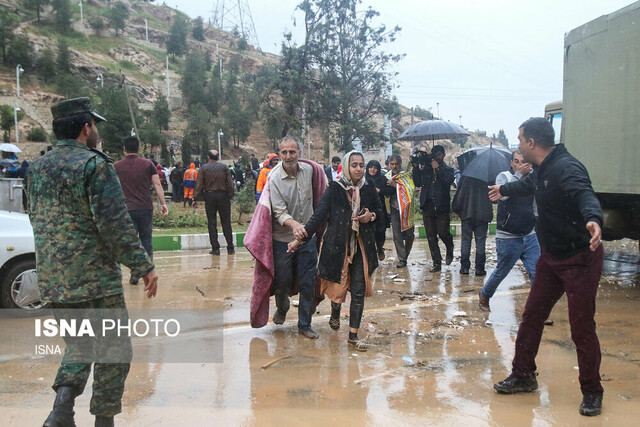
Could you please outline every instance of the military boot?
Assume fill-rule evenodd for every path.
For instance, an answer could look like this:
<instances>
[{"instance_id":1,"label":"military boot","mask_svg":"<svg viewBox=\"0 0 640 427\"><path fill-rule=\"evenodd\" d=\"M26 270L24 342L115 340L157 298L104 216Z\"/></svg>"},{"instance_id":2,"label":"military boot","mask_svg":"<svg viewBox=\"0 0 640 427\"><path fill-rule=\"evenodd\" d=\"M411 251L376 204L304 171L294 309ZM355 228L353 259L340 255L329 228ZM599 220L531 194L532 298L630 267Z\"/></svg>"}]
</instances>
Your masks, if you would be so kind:
<instances>
[{"instance_id":1,"label":"military boot","mask_svg":"<svg viewBox=\"0 0 640 427\"><path fill-rule=\"evenodd\" d=\"M94 426L97 427L114 427L114 417L110 417L100 416L96 415L95 423Z\"/></svg>"},{"instance_id":2,"label":"military boot","mask_svg":"<svg viewBox=\"0 0 640 427\"><path fill-rule=\"evenodd\" d=\"M72 387L68 386L62 386L57 389L56 398L54 402L53 409L44 423L42 427L75 427L73 406L76 395Z\"/></svg>"}]
</instances>

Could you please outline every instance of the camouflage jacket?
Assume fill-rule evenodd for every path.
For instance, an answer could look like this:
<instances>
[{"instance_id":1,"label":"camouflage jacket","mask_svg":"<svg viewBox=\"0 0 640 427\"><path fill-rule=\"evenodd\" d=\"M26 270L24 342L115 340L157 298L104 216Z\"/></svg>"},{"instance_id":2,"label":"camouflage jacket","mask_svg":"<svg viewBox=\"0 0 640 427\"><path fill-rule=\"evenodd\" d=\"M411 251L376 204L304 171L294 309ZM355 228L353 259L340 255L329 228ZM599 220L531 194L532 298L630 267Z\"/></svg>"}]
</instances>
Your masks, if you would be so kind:
<instances>
[{"instance_id":1,"label":"camouflage jacket","mask_svg":"<svg viewBox=\"0 0 640 427\"><path fill-rule=\"evenodd\" d=\"M34 230L39 289L44 301L61 302L78 302L123 293L120 263L131 268L135 276L141 277L153 269L153 264L142 246L126 208L124 197L119 180L110 158L102 153L74 140L61 140L55 148L32 163L27 172L25 187L29 203L29 215Z\"/></svg>"}]
</instances>

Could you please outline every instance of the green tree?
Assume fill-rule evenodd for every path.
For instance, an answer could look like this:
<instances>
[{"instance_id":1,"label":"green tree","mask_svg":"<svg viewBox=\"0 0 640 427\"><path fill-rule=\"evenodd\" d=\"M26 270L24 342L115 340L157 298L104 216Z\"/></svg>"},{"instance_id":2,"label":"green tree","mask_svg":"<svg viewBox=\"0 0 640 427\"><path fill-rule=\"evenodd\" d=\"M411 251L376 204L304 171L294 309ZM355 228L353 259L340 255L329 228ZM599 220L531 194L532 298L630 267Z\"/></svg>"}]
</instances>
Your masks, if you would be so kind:
<instances>
[{"instance_id":1,"label":"green tree","mask_svg":"<svg viewBox=\"0 0 640 427\"><path fill-rule=\"evenodd\" d=\"M186 99L190 109L197 104L203 104L205 100L206 73L205 64L202 52L198 51L192 51L187 54L184 73L179 85L183 95Z\"/></svg>"},{"instance_id":2,"label":"green tree","mask_svg":"<svg viewBox=\"0 0 640 427\"><path fill-rule=\"evenodd\" d=\"M102 139L104 143L103 147L105 152L120 156L122 152L122 138L129 135L133 126L123 87L107 85L100 91L100 98L101 102L97 110L109 120L101 124L100 133ZM130 94L129 98L136 122L137 123L142 123L142 118L138 110L137 100ZM147 142L145 140L140 142Z\"/></svg>"},{"instance_id":3,"label":"green tree","mask_svg":"<svg viewBox=\"0 0 640 427\"><path fill-rule=\"evenodd\" d=\"M252 213L255 209L255 195L253 183L252 181L246 183L235 196L233 199L233 202L238 212L238 224L242 224L241 219L242 215L245 214Z\"/></svg>"},{"instance_id":4,"label":"green tree","mask_svg":"<svg viewBox=\"0 0 640 427\"><path fill-rule=\"evenodd\" d=\"M497 138L499 143L506 147L509 147L508 140L505 133L503 129L500 129L498 133L498 137Z\"/></svg>"},{"instance_id":5,"label":"green tree","mask_svg":"<svg viewBox=\"0 0 640 427\"><path fill-rule=\"evenodd\" d=\"M33 67L35 55L33 44L26 35L17 35L14 39L9 47L7 54L7 62L11 65L21 64L26 71Z\"/></svg>"},{"instance_id":6,"label":"green tree","mask_svg":"<svg viewBox=\"0 0 640 427\"><path fill-rule=\"evenodd\" d=\"M227 90L227 98L226 107L223 111L223 116L230 136L233 141L234 147L239 147L240 143L246 141L250 135L252 120L251 112L244 108L240 102L235 88L232 87Z\"/></svg>"},{"instance_id":7,"label":"green tree","mask_svg":"<svg viewBox=\"0 0 640 427\"><path fill-rule=\"evenodd\" d=\"M35 9L37 13L37 22L40 22L40 12L43 7L50 2L48 1L50 0L24 0L24 3L27 8L31 9Z\"/></svg>"},{"instance_id":8,"label":"green tree","mask_svg":"<svg viewBox=\"0 0 640 427\"><path fill-rule=\"evenodd\" d=\"M430 110L426 109L423 108L418 105L416 105L413 109L413 115L417 118L423 120L431 120L434 118L433 115Z\"/></svg>"},{"instance_id":9,"label":"green tree","mask_svg":"<svg viewBox=\"0 0 640 427\"><path fill-rule=\"evenodd\" d=\"M181 158L183 164L187 169L192 161L192 151L190 138L190 134L186 130L181 145Z\"/></svg>"},{"instance_id":10,"label":"green tree","mask_svg":"<svg viewBox=\"0 0 640 427\"><path fill-rule=\"evenodd\" d=\"M167 47L167 53L174 56L183 56L187 51L187 40L188 24L183 15L177 14L174 22L171 27L169 37L166 43Z\"/></svg>"},{"instance_id":11,"label":"green tree","mask_svg":"<svg viewBox=\"0 0 640 427\"><path fill-rule=\"evenodd\" d=\"M241 37L238 41L237 47L239 51L244 51L248 49L248 45L247 40L243 37Z\"/></svg>"},{"instance_id":12,"label":"green tree","mask_svg":"<svg viewBox=\"0 0 640 427\"><path fill-rule=\"evenodd\" d=\"M186 142L191 149L191 152L199 153L202 159L205 159L209 150L212 133L212 126L211 122L212 118L211 114L200 104L196 104L193 108L189 116L188 125L184 135L183 150Z\"/></svg>"},{"instance_id":13,"label":"green tree","mask_svg":"<svg viewBox=\"0 0 640 427\"><path fill-rule=\"evenodd\" d=\"M203 24L203 20L201 16L198 16L195 20L194 27L192 30L192 35L194 39L200 41L204 41L205 39L205 33Z\"/></svg>"},{"instance_id":14,"label":"green tree","mask_svg":"<svg viewBox=\"0 0 640 427\"><path fill-rule=\"evenodd\" d=\"M56 63L54 54L51 49L47 48L47 49L42 50L40 55L37 60L36 66L37 68L38 76L46 82L44 83L48 83L55 78L56 70Z\"/></svg>"},{"instance_id":15,"label":"green tree","mask_svg":"<svg viewBox=\"0 0 640 427\"><path fill-rule=\"evenodd\" d=\"M12 127L14 127L14 107L7 105L0 105L0 128L7 134L10 132ZM20 110L17 114L18 121L24 117L24 113Z\"/></svg>"},{"instance_id":16,"label":"green tree","mask_svg":"<svg viewBox=\"0 0 640 427\"><path fill-rule=\"evenodd\" d=\"M317 107L311 111L315 119L330 130L330 137L338 151L350 151L354 139L359 139L365 148L378 144L384 135L374 118L387 113L392 87L391 80L393 76L387 71L390 66L402 59L403 55L388 54L382 50L382 46L394 40L400 28L387 29L384 25L374 26L373 22L380 14L371 8L364 11L357 10L362 0L306 0L299 7L305 15L305 26L308 37L307 41L310 58L317 72L307 77L313 77L313 86Z\"/></svg>"},{"instance_id":17,"label":"green tree","mask_svg":"<svg viewBox=\"0 0 640 427\"><path fill-rule=\"evenodd\" d=\"M96 35L101 36L102 32L105 28L105 24L103 20L100 16L92 16L89 20L90 27L94 30Z\"/></svg>"},{"instance_id":18,"label":"green tree","mask_svg":"<svg viewBox=\"0 0 640 427\"><path fill-rule=\"evenodd\" d=\"M217 116L218 114L224 99L224 91L220 74L220 68L217 63L213 68L212 78L207 83L205 99L204 104L207 109L213 116Z\"/></svg>"},{"instance_id":19,"label":"green tree","mask_svg":"<svg viewBox=\"0 0 640 427\"><path fill-rule=\"evenodd\" d=\"M171 115L168 103L166 98L163 94L159 94L157 99L153 106L152 114L153 116L153 122L158 131L164 130L168 130L169 126L169 122Z\"/></svg>"},{"instance_id":20,"label":"green tree","mask_svg":"<svg viewBox=\"0 0 640 427\"><path fill-rule=\"evenodd\" d=\"M207 72L211 71L213 65L212 63L211 52L208 50L206 50L204 54L205 67Z\"/></svg>"},{"instance_id":21,"label":"green tree","mask_svg":"<svg viewBox=\"0 0 640 427\"><path fill-rule=\"evenodd\" d=\"M56 66L58 74L66 74L71 72L71 68L70 53L68 45L64 39L60 38L58 41L58 50L56 60Z\"/></svg>"},{"instance_id":22,"label":"green tree","mask_svg":"<svg viewBox=\"0 0 640 427\"><path fill-rule=\"evenodd\" d=\"M0 10L0 49L2 49L2 59L3 63L7 63L7 50L14 36L13 31L17 25L18 21L16 15L10 13L4 10Z\"/></svg>"},{"instance_id":23,"label":"green tree","mask_svg":"<svg viewBox=\"0 0 640 427\"><path fill-rule=\"evenodd\" d=\"M71 28L71 15L70 4L69 0L52 0L52 7L55 14L55 25L58 30L63 33L69 32Z\"/></svg>"},{"instance_id":24,"label":"green tree","mask_svg":"<svg viewBox=\"0 0 640 427\"><path fill-rule=\"evenodd\" d=\"M129 17L129 11L127 7L124 3L119 1L110 9L108 18L111 26L115 29L117 38L120 30L124 30L126 25L126 21Z\"/></svg>"},{"instance_id":25,"label":"green tree","mask_svg":"<svg viewBox=\"0 0 640 427\"><path fill-rule=\"evenodd\" d=\"M84 96L88 96L89 92L81 79L69 73L59 73L56 79L57 92L63 95L68 98L74 98Z\"/></svg>"}]
</instances>

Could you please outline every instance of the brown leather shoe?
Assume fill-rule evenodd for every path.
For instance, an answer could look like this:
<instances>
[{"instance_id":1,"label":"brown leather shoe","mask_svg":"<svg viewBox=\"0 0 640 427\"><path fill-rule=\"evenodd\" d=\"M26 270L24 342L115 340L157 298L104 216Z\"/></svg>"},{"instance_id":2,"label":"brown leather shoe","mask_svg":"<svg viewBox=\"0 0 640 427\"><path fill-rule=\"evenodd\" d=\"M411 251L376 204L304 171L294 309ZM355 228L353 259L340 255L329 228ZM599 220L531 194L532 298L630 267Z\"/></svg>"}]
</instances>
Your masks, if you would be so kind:
<instances>
[{"instance_id":1,"label":"brown leather shoe","mask_svg":"<svg viewBox=\"0 0 640 427\"><path fill-rule=\"evenodd\" d=\"M484 297L482 293L482 289L479 292L479 307L481 311L490 312L491 310L490 311L489 299Z\"/></svg>"}]
</instances>

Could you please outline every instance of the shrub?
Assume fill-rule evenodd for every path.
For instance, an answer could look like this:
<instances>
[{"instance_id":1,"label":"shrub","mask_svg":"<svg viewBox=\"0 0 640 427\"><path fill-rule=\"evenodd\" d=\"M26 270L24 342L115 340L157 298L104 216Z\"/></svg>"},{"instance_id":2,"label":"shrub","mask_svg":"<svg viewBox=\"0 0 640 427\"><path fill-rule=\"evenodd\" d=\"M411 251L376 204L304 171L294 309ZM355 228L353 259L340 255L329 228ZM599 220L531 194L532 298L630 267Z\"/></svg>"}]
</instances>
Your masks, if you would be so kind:
<instances>
[{"instance_id":1,"label":"shrub","mask_svg":"<svg viewBox=\"0 0 640 427\"><path fill-rule=\"evenodd\" d=\"M155 214L153 220L153 226L159 228L174 228L197 227L207 226L207 220L206 216L198 215L192 212L182 213L176 211L178 210L171 210L167 216L163 216L158 213Z\"/></svg>"},{"instance_id":2,"label":"shrub","mask_svg":"<svg viewBox=\"0 0 640 427\"><path fill-rule=\"evenodd\" d=\"M47 140L47 135L46 131L42 128L33 128L28 131L27 135L27 139L31 141L38 142L46 142Z\"/></svg>"}]
</instances>

